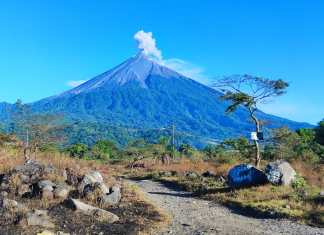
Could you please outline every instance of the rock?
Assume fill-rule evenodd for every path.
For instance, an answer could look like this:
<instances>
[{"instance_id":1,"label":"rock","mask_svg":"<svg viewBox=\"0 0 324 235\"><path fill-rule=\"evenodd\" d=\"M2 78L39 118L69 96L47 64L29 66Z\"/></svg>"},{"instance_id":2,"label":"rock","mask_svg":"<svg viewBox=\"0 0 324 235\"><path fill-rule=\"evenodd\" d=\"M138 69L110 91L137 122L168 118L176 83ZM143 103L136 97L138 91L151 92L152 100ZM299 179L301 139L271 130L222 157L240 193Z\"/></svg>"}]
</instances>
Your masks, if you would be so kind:
<instances>
[{"instance_id":1,"label":"rock","mask_svg":"<svg viewBox=\"0 0 324 235\"><path fill-rule=\"evenodd\" d=\"M51 231L46 230L44 231L36 234L39 235L55 235L57 234Z\"/></svg>"},{"instance_id":2,"label":"rock","mask_svg":"<svg viewBox=\"0 0 324 235\"><path fill-rule=\"evenodd\" d=\"M277 185L281 184L282 185L290 185L294 180L296 176L296 172L295 171L287 161L279 160L278 161L272 162L267 165L265 171L268 180L272 183Z\"/></svg>"},{"instance_id":3,"label":"rock","mask_svg":"<svg viewBox=\"0 0 324 235\"><path fill-rule=\"evenodd\" d=\"M198 178L200 176L196 173L194 172L188 172L188 174L187 172L185 176L189 178L194 179Z\"/></svg>"},{"instance_id":4,"label":"rock","mask_svg":"<svg viewBox=\"0 0 324 235\"><path fill-rule=\"evenodd\" d=\"M17 194L20 196L22 196L28 193L31 193L31 190L28 184L22 184L18 187Z\"/></svg>"},{"instance_id":5,"label":"rock","mask_svg":"<svg viewBox=\"0 0 324 235\"><path fill-rule=\"evenodd\" d=\"M17 202L17 201L6 198L2 198L0 201L0 208L1 208L7 211L21 213L26 213L28 210L28 208L22 204Z\"/></svg>"},{"instance_id":6,"label":"rock","mask_svg":"<svg viewBox=\"0 0 324 235\"><path fill-rule=\"evenodd\" d=\"M103 194L109 194L110 193L110 189L103 183L98 183L97 186L99 188Z\"/></svg>"},{"instance_id":7,"label":"rock","mask_svg":"<svg viewBox=\"0 0 324 235\"><path fill-rule=\"evenodd\" d=\"M1 191L0 193L0 197L4 198L8 196L8 192L4 191Z\"/></svg>"},{"instance_id":8,"label":"rock","mask_svg":"<svg viewBox=\"0 0 324 235\"><path fill-rule=\"evenodd\" d=\"M87 200L94 201L98 201L99 198L103 196L110 193L110 189L103 183L96 183L94 184L89 184L85 186L83 191L83 195Z\"/></svg>"},{"instance_id":9,"label":"rock","mask_svg":"<svg viewBox=\"0 0 324 235\"><path fill-rule=\"evenodd\" d=\"M324 190L320 191L319 195L322 197L324 197Z\"/></svg>"},{"instance_id":10,"label":"rock","mask_svg":"<svg viewBox=\"0 0 324 235\"><path fill-rule=\"evenodd\" d=\"M44 174L54 174L55 172L55 167L54 169L53 165L49 164L51 165L47 165L46 168L45 166L43 170Z\"/></svg>"},{"instance_id":11,"label":"rock","mask_svg":"<svg viewBox=\"0 0 324 235\"><path fill-rule=\"evenodd\" d=\"M8 199L3 199L1 205L1 207L7 210L12 210L10 209L14 208L18 207L18 202L14 200Z\"/></svg>"},{"instance_id":12,"label":"rock","mask_svg":"<svg viewBox=\"0 0 324 235\"><path fill-rule=\"evenodd\" d=\"M56 186L52 181L48 180L41 180L43 181L39 181L38 184L39 188L44 191L44 190L49 191L53 192L51 191L53 191L55 186Z\"/></svg>"},{"instance_id":13,"label":"rock","mask_svg":"<svg viewBox=\"0 0 324 235\"><path fill-rule=\"evenodd\" d=\"M66 169L62 171L62 176L64 180L65 181L69 180L68 179L67 169L66 171Z\"/></svg>"},{"instance_id":14,"label":"rock","mask_svg":"<svg viewBox=\"0 0 324 235\"><path fill-rule=\"evenodd\" d=\"M66 179L67 177L66 182L67 184L75 186L77 185L79 181L77 173L72 169L70 168L66 168Z\"/></svg>"},{"instance_id":15,"label":"rock","mask_svg":"<svg viewBox=\"0 0 324 235\"><path fill-rule=\"evenodd\" d=\"M68 186L64 185L58 185L54 190L54 196L55 198L66 199L69 195L71 189Z\"/></svg>"},{"instance_id":16,"label":"rock","mask_svg":"<svg viewBox=\"0 0 324 235\"><path fill-rule=\"evenodd\" d=\"M48 190L42 190L42 196L41 194L42 200L45 200L50 201L54 199L54 195L52 191Z\"/></svg>"},{"instance_id":17,"label":"rock","mask_svg":"<svg viewBox=\"0 0 324 235\"><path fill-rule=\"evenodd\" d=\"M120 202L121 198L121 191L120 187L116 186L112 187L112 192L110 194L106 194L101 197L100 199L100 203L104 206L112 206L116 205Z\"/></svg>"},{"instance_id":18,"label":"rock","mask_svg":"<svg viewBox=\"0 0 324 235\"><path fill-rule=\"evenodd\" d=\"M97 220L101 222L112 223L117 222L119 219L120 218L116 215L112 213L107 211L84 203L79 200L73 199L69 199L66 201L66 205L71 208L85 214L93 217Z\"/></svg>"},{"instance_id":19,"label":"rock","mask_svg":"<svg viewBox=\"0 0 324 235\"><path fill-rule=\"evenodd\" d=\"M24 175L28 177L31 177L31 180L35 180L36 179L43 173L44 167L43 165L38 162L32 160L28 160L22 165L18 166L14 168L14 172L20 175Z\"/></svg>"},{"instance_id":20,"label":"rock","mask_svg":"<svg viewBox=\"0 0 324 235\"><path fill-rule=\"evenodd\" d=\"M79 184L78 186L78 190L80 194L84 194L84 190L87 185L93 185L97 183L101 184L105 182L104 181L102 175L97 171L92 171L84 175L84 176L82 180Z\"/></svg>"},{"instance_id":21,"label":"rock","mask_svg":"<svg viewBox=\"0 0 324 235\"><path fill-rule=\"evenodd\" d=\"M62 231L59 231L55 234L58 235L70 235L70 233L66 233Z\"/></svg>"},{"instance_id":22,"label":"rock","mask_svg":"<svg viewBox=\"0 0 324 235\"><path fill-rule=\"evenodd\" d=\"M267 178L265 174L261 171L251 165L244 164L240 164L240 165L235 166L229 171L228 176L228 183L230 187L235 188L246 187L264 184L267 182Z\"/></svg>"},{"instance_id":23,"label":"rock","mask_svg":"<svg viewBox=\"0 0 324 235\"><path fill-rule=\"evenodd\" d=\"M27 225L30 226L40 226L48 228L54 228L55 226L51 219L48 215L46 210L34 210L34 211L27 213L26 220L27 218Z\"/></svg>"},{"instance_id":24,"label":"rock","mask_svg":"<svg viewBox=\"0 0 324 235\"><path fill-rule=\"evenodd\" d=\"M216 173L215 175L214 173L210 171L207 171L203 173L202 176L205 177L216 177Z\"/></svg>"},{"instance_id":25,"label":"rock","mask_svg":"<svg viewBox=\"0 0 324 235\"><path fill-rule=\"evenodd\" d=\"M2 182L0 186L0 190L8 190L9 188L9 184L8 184L4 182Z\"/></svg>"},{"instance_id":26,"label":"rock","mask_svg":"<svg viewBox=\"0 0 324 235\"><path fill-rule=\"evenodd\" d=\"M30 177L26 175L22 174L20 176L19 174L20 180L21 178L22 183L29 184L31 181Z\"/></svg>"},{"instance_id":27,"label":"rock","mask_svg":"<svg viewBox=\"0 0 324 235\"><path fill-rule=\"evenodd\" d=\"M70 233L66 233L61 231L55 232L57 233L47 230L42 231L44 232L37 233L37 235L70 235Z\"/></svg>"},{"instance_id":28,"label":"rock","mask_svg":"<svg viewBox=\"0 0 324 235\"><path fill-rule=\"evenodd\" d=\"M159 175L163 177L171 177L172 176L172 172L168 171L161 171L163 172L159 172Z\"/></svg>"}]
</instances>

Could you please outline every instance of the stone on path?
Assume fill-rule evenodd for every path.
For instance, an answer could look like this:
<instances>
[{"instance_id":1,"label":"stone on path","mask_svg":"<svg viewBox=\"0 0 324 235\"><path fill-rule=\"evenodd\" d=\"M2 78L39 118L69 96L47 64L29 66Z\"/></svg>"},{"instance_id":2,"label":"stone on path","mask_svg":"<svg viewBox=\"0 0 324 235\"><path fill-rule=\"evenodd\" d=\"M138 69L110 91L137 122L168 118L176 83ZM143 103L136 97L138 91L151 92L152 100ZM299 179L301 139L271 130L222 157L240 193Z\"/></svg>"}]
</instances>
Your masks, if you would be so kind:
<instances>
[{"instance_id":1,"label":"stone on path","mask_svg":"<svg viewBox=\"0 0 324 235\"><path fill-rule=\"evenodd\" d=\"M79 200L75 199L68 199L67 204L70 208L71 207L77 211L78 211L87 215L92 216L96 219L101 222L112 223L117 222L119 219L120 218L116 215L112 213L102 209L89 205L84 203Z\"/></svg>"}]
</instances>

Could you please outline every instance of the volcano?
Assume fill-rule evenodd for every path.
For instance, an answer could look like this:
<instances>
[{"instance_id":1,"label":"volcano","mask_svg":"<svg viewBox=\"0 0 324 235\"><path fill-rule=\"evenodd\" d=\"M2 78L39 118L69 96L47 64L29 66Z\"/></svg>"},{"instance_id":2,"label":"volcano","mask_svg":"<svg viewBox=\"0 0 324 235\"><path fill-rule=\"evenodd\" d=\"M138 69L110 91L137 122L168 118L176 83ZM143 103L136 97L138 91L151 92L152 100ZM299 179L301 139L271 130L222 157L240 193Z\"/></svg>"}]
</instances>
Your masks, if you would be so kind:
<instances>
[{"instance_id":1,"label":"volcano","mask_svg":"<svg viewBox=\"0 0 324 235\"><path fill-rule=\"evenodd\" d=\"M230 137L245 136L254 129L247 113L244 108L239 108L235 113L228 115L224 114L228 103L220 99L222 93L174 71L154 61L141 52L112 69L99 75L75 88L58 95L43 99L31 104L33 110L40 113L62 113L69 118L80 123L85 122L143 130L161 129L174 124L177 131L193 136L211 139L222 139ZM275 128L285 126L294 129L311 126L305 123L300 123L271 115L258 111L259 117L267 122L267 128Z\"/></svg>"}]
</instances>

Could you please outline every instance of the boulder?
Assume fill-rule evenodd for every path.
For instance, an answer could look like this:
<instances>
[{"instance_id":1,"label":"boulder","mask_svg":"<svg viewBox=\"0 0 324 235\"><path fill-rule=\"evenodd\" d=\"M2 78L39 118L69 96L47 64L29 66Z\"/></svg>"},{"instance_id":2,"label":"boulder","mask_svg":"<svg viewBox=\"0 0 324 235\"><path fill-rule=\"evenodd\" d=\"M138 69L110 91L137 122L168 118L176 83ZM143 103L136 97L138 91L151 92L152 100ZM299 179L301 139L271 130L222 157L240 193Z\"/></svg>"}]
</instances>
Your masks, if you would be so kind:
<instances>
[{"instance_id":1,"label":"boulder","mask_svg":"<svg viewBox=\"0 0 324 235\"><path fill-rule=\"evenodd\" d=\"M92 171L84 175L84 176L82 180L78 185L78 190L80 194L84 194L84 190L87 185L93 185L97 183L99 184L103 184L104 182L102 175L97 171Z\"/></svg>"},{"instance_id":2,"label":"boulder","mask_svg":"<svg viewBox=\"0 0 324 235\"><path fill-rule=\"evenodd\" d=\"M100 203L104 206L112 206L116 205L120 202L121 198L121 190L119 186L115 186L110 190L113 191L109 194L107 194L103 195L100 199Z\"/></svg>"},{"instance_id":3,"label":"boulder","mask_svg":"<svg viewBox=\"0 0 324 235\"><path fill-rule=\"evenodd\" d=\"M71 208L82 213L93 217L97 220L101 222L109 223L113 223L118 221L119 219L120 218L116 215L112 213L107 211L84 203L79 200L73 199L71 198L66 201L66 205Z\"/></svg>"},{"instance_id":4,"label":"boulder","mask_svg":"<svg viewBox=\"0 0 324 235\"><path fill-rule=\"evenodd\" d=\"M229 171L228 176L228 183L230 187L236 188L254 186L263 184L267 183L267 178L265 174L261 171L251 165L245 164L241 164L234 167Z\"/></svg>"},{"instance_id":5,"label":"boulder","mask_svg":"<svg viewBox=\"0 0 324 235\"><path fill-rule=\"evenodd\" d=\"M216 177L216 174L210 171L207 171L203 173L202 176L205 177Z\"/></svg>"},{"instance_id":6,"label":"boulder","mask_svg":"<svg viewBox=\"0 0 324 235\"><path fill-rule=\"evenodd\" d=\"M103 183L98 183L96 184L99 189L101 190L102 194L109 194L110 193L110 189Z\"/></svg>"},{"instance_id":7,"label":"boulder","mask_svg":"<svg viewBox=\"0 0 324 235\"><path fill-rule=\"evenodd\" d=\"M28 210L28 208L22 204L17 202L17 201L6 198L2 198L1 200L0 198L0 208L6 211L9 211L15 213L26 213Z\"/></svg>"},{"instance_id":8,"label":"boulder","mask_svg":"<svg viewBox=\"0 0 324 235\"><path fill-rule=\"evenodd\" d=\"M29 226L39 226L49 228L54 228L55 226L48 214L46 210L35 210L31 212L28 212L26 216L27 224Z\"/></svg>"},{"instance_id":9,"label":"boulder","mask_svg":"<svg viewBox=\"0 0 324 235\"><path fill-rule=\"evenodd\" d=\"M197 173L193 172L188 172L188 174L187 172L185 176L192 179L198 178L199 176Z\"/></svg>"},{"instance_id":10,"label":"boulder","mask_svg":"<svg viewBox=\"0 0 324 235\"><path fill-rule=\"evenodd\" d=\"M294 180L296 176L296 172L295 171L287 161L281 160L277 160L279 161L272 162L267 165L265 171L268 180L272 183L278 185L290 185Z\"/></svg>"},{"instance_id":11,"label":"boulder","mask_svg":"<svg viewBox=\"0 0 324 235\"><path fill-rule=\"evenodd\" d=\"M77 186L79 182L78 172L71 168L67 168L66 168L64 173L63 171L63 177L66 177L66 183L70 185Z\"/></svg>"},{"instance_id":12,"label":"boulder","mask_svg":"<svg viewBox=\"0 0 324 235\"><path fill-rule=\"evenodd\" d=\"M54 196L55 198L66 199L68 197L71 190L71 188L69 186L62 184L58 185L57 186L54 190Z\"/></svg>"},{"instance_id":13,"label":"boulder","mask_svg":"<svg viewBox=\"0 0 324 235\"><path fill-rule=\"evenodd\" d=\"M81 195L85 196L83 197L90 201L97 201L101 200L100 198L110 193L110 189L103 183L97 183L93 184L89 184L84 187L83 194Z\"/></svg>"},{"instance_id":14,"label":"boulder","mask_svg":"<svg viewBox=\"0 0 324 235\"><path fill-rule=\"evenodd\" d=\"M43 180L38 182L38 187L43 191L51 191L51 192L53 191L55 186L56 186L52 181L48 180Z\"/></svg>"}]
</instances>

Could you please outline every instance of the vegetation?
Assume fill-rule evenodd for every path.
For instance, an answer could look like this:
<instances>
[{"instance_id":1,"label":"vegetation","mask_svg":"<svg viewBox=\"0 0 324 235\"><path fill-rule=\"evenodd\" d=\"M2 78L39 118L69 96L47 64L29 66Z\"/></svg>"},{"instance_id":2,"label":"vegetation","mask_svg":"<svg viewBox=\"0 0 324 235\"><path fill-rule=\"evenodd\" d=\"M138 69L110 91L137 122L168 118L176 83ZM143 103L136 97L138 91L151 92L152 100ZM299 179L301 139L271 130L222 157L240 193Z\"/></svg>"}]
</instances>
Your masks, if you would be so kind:
<instances>
[{"instance_id":1,"label":"vegetation","mask_svg":"<svg viewBox=\"0 0 324 235\"><path fill-rule=\"evenodd\" d=\"M226 110L227 113L231 113L235 111L239 108L243 106L248 110L251 119L254 123L255 127L255 132L259 134L261 131L261 123L258 117L257 118L258 105L270 99L284 94L286 89L290 85L282 80L272 80L260 77L257 77L249 75L244 75L242 76L232 76L219 80L215 86L222 89L223 94L222 99L232 102L231 103ZM254 139L255 151L255 163L256 167L259 167L261 161L260 150L258 139Z\"/></svg>"},{"instance_id":2,"label":"vegetation","mask_svg":"<svg viewBox=\"0 0 324 235\"><path fill-rule=\"evenodd\" d=\"M219 202L231 207L239 207L257 214L292 218L304 221L319 226L323 226L323 199L319 193L324 188L324 181L323 177L324 171L324 147L322 141L323 122L320 122L314 129L301 129L293 132L287 128L274 129L265 142L261 142L260 153L263 157L259 165L264 166L267 162L279 159L287 159L298 173L298 177L290 187L267 185L256 187L234 190L228 188L226 184L227 171L236 164L245 163L250 163L254 152L254 144L244 137L225 140L218 144L209 145L202 149L198 149L185 142L178 144L174 150L170 136L161 136L154 142L149 142L144 139L138 139L130 142L122 148L110 140L102 139L89 144L77 142L68 146L58 145L60 139L51 131L61 129L53 124L49 127L50 120L57 120L48 116L42 116L45 126L39 125L43 128L36 128L38 135L31 135L31 143L36 142L40 153L33 156L62 166L68 162L75 164L94 164L98 167L105 166L100 163L115 163L108 166L110 170L117 176L124 175L142 177L149 177L159 180L164 180L175 183L187 189L197 193L201 197ZM38 117L34 116L36 122L32 123L18 121L12 125L14 131L8 133L0 132L0 144L1 148L0 155L5 151L6 156L10 155L12 159L18 159L22 162L21 153L25 146L25 136L20 134L19 125L30 128L34 128L36 123L43 123L37 121ZM201 176L206 171L210 171L212 176ZM8 161L4 166L10 164L14 165L16 161ZM62 126L60 121L58 125Z\"/></svg>"}]
</instances>

